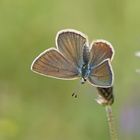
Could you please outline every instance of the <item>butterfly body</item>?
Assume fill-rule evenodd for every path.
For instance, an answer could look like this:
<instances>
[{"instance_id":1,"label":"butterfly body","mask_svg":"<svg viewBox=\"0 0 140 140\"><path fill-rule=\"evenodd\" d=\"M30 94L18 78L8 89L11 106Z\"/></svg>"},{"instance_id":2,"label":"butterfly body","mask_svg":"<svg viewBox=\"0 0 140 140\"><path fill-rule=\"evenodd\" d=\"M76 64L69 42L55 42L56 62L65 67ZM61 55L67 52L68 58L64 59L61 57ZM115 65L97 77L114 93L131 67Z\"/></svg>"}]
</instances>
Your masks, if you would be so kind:
<instances>
[{"instance_id":1,"label":"butterfly body","mask_svg":"<svg viewBox=\"0 0 140 140\"><path fill-rule=\"evenodd\" d=\"M80 68L79 69L80 77L82 78L81 82L82 84L85 83L85 82L87 79L90 73L90 70L88 62L89 64L89 55L90 55L89 51L89 47L86 45L83 46L82 60L82 64Z\"/></svg>"},{"instance_id":2,"label":"butterfly body","mask_svg":"<svg viewBox=\"0 0 140 140\"><path fill-rule=\"evenodd\" d=\"M83 62L84 64L88 64L89 62L90 57L90 53L89 46L85 45L83 47Z\"/></svg>"},{"instance_id":3,"label":"butterfly body","mask_svg":"<svg viewBox=\"0 0 140 140\"><path fill-rule=\"evenodd\" d=\"M31 66L31 69L35 72L49 77L58 78L56 79L71 80L76 79L80 77L82 78L81 83L85 83L85 81L87 81L91 84L98 87L108 87L112 86L113 82L113 72L110 63L111 59L112 60L114 53L113 49L110 43L104 40L98 40L93 42L89 45L87 37L82 33L78 31L74 30L63 30L59 32L58 33L56 37L56 48L52 48L48 49L39 55L33 62Z\"/></svg>"},{"instance_id":4,"label":"butterfly body","mask_svg":"<svg viewBox=\"0 0 140 140\"><path fill-rule=\"evenodd\" d=\"M83 80L81 81L86 81L90 73L89 66L88 64L83 64L81 71L81 76Z\"/></svg>"}]
</instances>

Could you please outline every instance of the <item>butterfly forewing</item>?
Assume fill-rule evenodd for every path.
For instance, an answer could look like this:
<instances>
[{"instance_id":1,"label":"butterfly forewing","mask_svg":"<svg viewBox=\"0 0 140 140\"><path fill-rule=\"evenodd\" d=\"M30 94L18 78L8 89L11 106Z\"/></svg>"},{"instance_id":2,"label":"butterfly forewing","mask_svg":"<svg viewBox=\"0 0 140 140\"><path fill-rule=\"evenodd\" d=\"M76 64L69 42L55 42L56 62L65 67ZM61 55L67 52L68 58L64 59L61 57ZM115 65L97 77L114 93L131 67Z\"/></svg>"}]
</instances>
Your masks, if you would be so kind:
<instances>
[{"instance_id":1,"label":"butterfly forewing","mask_svg":"<svg viewBox=\"0 0 140 140\"><path fill-rule=\"evenodd\" d=\"M91 45L90 52L90 58L89 62L91 66L94 66L99 64L106 59L110 59L112 60L114 53L114 51L112 45L108 42L104 40L96 40L98 41L94 41Z\"/></svg>"},{"instance_id":2,"label":"butterfly forewing","mask_svg":"<svg viewBox=\"0 0 140 140\"><path fill-rule=\"evenodd\" d=\"M74 66L81 67L81 65L83 61L83 48L86 43L87 43L87 39L86 39L85 35L77 31L73 31L73 30L71 31L66 30L59 32L57 35L56 40L56 44L59 50L67 59L75 64L76 65Z\"/></svg>"},{"instance_id":3,"label":"butterfly forewing","mask_svg":"<svg viewBox=\"0 0 140 140\"><path fill-rule=\"evenodd\" d=\"M66 59L57 49L53 48L47 50L41 54L34 60L32 65L31 68L33 71L38 73L41 74L52 77L57 78L68 80L74 79L78 77L78 71L74 64Z\"/></svg>"},{"instance_id":4,"label":"butterfly forewing","mask_svg":"<svg viewBox=\"0 0 140 140\"><path fill-rule=\"evenodd\" d=\"M107 59L101 63L92 70L88 79L89 82L94 85L100 87L108 87L112 86L113 80L113 72L110 64L110 60L108 59Z\"/></svg>"}]
</instances>

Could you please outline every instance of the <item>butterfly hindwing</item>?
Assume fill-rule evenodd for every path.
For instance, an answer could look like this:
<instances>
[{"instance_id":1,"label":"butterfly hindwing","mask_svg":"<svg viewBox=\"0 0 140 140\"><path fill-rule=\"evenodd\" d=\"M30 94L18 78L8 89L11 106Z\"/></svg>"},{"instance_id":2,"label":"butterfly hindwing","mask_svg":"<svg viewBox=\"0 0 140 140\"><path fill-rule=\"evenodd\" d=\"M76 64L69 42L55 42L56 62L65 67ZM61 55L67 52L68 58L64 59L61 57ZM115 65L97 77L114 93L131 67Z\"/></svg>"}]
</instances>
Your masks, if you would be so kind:
<instances>
[{"instance_id":1,"label":"butterfly hindwing","mask_svg":"<svg viewBox=\"0 0 140 140\"><path fill-rule=\"evenodd\" d=\"M90 52L90 58L89 62L91 66L93 66L97 65L103 61L103 60L108 59L112 60L112 59L114 55L114 51L112 45L108 42L104 40L98 40L96 41L95 41L91 43Z\"/></svg>"},{"instance_id":2,"label":"butterfly hindwing","mask_svg":"<svg viewBox=\"0 0 140 140\"><path fill-rule=\"evenodd\" d=\"M57 34L56 40L56 44L59 50L67 59L75 64L75 66L80 67L81 67L81 65L83 61L83 48L86 43L87 43L87 39L85 35L80 32L73 30L63 30Z\"/></svg>"}]
</instances>

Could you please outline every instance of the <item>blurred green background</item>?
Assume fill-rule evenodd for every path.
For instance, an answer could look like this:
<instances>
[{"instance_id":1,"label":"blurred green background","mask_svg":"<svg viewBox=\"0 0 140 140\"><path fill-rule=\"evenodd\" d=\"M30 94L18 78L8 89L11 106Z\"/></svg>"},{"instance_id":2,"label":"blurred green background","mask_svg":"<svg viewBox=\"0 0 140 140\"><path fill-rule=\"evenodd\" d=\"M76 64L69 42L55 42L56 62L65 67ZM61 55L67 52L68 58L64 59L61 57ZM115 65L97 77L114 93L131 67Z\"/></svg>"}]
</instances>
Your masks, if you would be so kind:
<instances>
[{"instance_id":1,"label":"blurred green background","mask_svg":"<svg viewBox=\"0 0 140 140\"><path fill-rule=\"evenodd\" d=\"M80 31L88 35L90 42L94 39L105 39L111 42L115 49L116 53L112 64L115 74L114 92L115 96L115 102L113 105L113 111L118 131L119 139L126 140L140 140L140 107L140 75L134 71L140 67L140 59L134 56L135 52L140 50L140 0L105 0L73 0L69 1L65 0L61 0L57 1L53 0L0 0L0 140L94 140L109 140L109 135L105 112L104 108L96 103L97 92L95 88L88 84L80 87L79 94L77 99L73 98L71 95L75 88L78 86L79 80L71 81L63 81L44 77L36 74L30 71L30 65L36 56L49 47L55 47L55 36L58 30L68 28L72 28Z\"/></svg>"}]
</instances>

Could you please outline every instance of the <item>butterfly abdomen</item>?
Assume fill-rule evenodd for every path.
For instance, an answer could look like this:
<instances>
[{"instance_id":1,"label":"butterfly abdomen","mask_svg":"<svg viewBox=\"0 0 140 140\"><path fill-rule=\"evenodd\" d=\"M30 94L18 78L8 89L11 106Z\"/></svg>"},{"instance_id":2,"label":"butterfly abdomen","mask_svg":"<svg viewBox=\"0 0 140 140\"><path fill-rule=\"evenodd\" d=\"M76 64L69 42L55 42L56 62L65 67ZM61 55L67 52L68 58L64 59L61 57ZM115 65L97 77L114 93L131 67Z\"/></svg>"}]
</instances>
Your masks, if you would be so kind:
<instances>
[{"instance_id":1,"label":"butterfly abdomen","mask_svg":"<svg viewBox=\"0 0 140 140\"><path fill-rule=\"evenodd\" d=\"M90 55L89 48L86 44L85 44L83 48L83 60L84 64L88 64Z\"/></svg>"}]
</instances>

